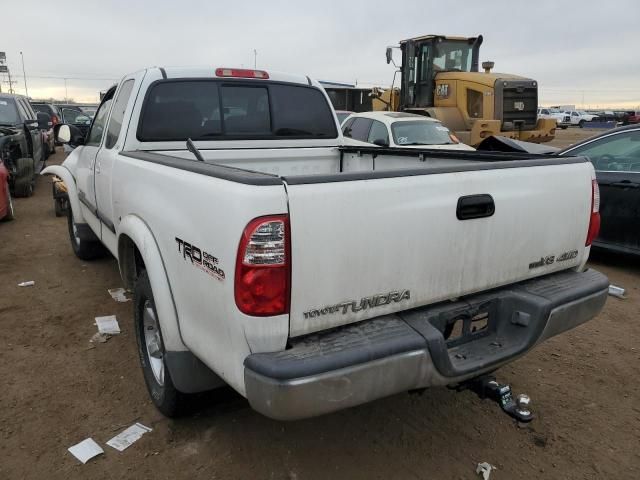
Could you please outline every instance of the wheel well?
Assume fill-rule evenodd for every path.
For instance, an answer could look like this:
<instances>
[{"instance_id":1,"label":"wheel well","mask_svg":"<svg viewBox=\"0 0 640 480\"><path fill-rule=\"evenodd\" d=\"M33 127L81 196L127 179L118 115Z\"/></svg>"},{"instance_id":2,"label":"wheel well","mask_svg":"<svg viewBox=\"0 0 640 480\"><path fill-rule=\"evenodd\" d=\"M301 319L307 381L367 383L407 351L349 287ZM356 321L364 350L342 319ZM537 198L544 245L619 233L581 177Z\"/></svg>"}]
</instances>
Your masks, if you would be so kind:
<instances>
[{"instance_id":1,"label":"wheel well","mask_svg":"<svg viewBox=\"0 0 640 480\"><path fill-rule=\"evenodd\" d=\"M126 288L130 290L133 290L136 280L140 274L145 269L145 265L141 254L137 246L129 236L125 235L121 235L118 244L118 257L121 275Z\"/></svg>"}]
</instances>

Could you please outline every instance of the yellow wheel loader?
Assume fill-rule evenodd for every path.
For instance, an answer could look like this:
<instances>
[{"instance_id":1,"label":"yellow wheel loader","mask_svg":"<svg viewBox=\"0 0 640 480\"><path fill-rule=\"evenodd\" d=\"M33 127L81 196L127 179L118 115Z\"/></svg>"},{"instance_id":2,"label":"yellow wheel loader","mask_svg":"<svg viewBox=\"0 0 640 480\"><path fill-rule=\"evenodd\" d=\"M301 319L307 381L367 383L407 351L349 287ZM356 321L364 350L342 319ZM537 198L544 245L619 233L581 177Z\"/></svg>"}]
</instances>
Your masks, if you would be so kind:
<instances>
[{"instance_id":1,"label":"yellow wheel loader","mask_svg":"<svg viewBox=\"0 0 640 480\"><path fill-rule=\"evenodd\" d=\"M398 68L393 61L393 47L387 48L387 63L393 63L401 77L400 88L385 90L373 89L373 110L406 111L436 118L453 131L462 142L475 146L488 136L499 135L519 140L538 143L553 140L557 123L552 119L537 119L538 83L534 80L510 74L492 73L493 62L483 62L484 73L478 70L479 49L484 37L457 37L433 35L427 35L402 41L399 47L402 53L402 64Z\"/></svg>"}]
</instances>

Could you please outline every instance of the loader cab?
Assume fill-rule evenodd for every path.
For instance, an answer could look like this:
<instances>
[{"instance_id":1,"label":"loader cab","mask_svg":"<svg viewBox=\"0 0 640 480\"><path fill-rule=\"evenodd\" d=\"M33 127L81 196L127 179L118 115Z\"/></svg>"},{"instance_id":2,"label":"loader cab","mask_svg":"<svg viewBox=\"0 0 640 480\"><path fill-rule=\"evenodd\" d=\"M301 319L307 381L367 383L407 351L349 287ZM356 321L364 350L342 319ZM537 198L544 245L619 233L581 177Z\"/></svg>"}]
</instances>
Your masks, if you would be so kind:
<instances>
[{"instance_id":1,"label":"loader cab","mask_svg":"<svg viewBox=\"0 0 640 480\"><path fill-rule=\"evenodd\" d=\"M434 105L434 92L436 75L441 72L478 72L479 48L482 42L482 36L468 38L429 35L400 42L402 54L402 83L400 97L400 109L430 107Z\"/></svg>"}]
</instances>

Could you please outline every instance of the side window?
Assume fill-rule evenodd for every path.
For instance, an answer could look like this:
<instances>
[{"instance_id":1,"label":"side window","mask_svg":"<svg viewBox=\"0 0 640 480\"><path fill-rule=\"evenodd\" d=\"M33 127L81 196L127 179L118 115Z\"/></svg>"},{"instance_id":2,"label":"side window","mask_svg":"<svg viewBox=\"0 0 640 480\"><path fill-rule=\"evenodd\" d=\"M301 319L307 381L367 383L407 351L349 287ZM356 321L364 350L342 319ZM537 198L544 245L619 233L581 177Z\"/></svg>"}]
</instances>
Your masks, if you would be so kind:
<instances>
[{"instance_id":1,"label":"side window","mask_svg":"<svg viewBox=\"0 0 640 480\"><path fill-rule=\"evenodd\" d=\"M388 146L389 144L389 137L387 128L385 124L379 121L373 121L369 134L367 141L370 143L373 143L377 141L384 144Z\"/></svg>"},{"instance_id":2,"label":"side window","mask_svg":"<svg viewBox=\"0 0 640 480\"><path fill-rule=\"evenodd\" d=\"M37 116L35 112L32 108L30 104L27 100L22 100L27 116L28 119L32 119L33 120L37 119Z\"/></svg>"},{"instance_id":3,"label":"side window","mask_svg":"<svg viewBox=\"0 0 640 480\"><path fill-rule=\"evenodd\" d=\"M370 119L360 117L356 117L354 122L351 126L351 137L354 139L366 142L368 137L369 131L373 121Z\"/></svg>"},{"instance_id":4,"label":"side window","mask_svg":"<svg viewBox=\"0 0 640 480\"><path fill-rule=\"evenodd\" d=\"M94 120L88 135L86 145L91 146L99 146L104 132L109 110L112 104L112 99L109 99L100 106L97 112Z\"/></svg>"},{"instance_id":5,"label":"side window","mask_svg":"<svg viewBox=\"0 0 640 480\"><path fill-rule=\"evenodd\" d=\"M351 136L351 126L354 122L356 118L352 118L348 120L347 120L342 127L343 135L350 138Z\"/></svg>"},{"instance_id":6,"label":"side window","mask_svg":"<svg viewBox=\"0 0 640 480\"><path fill-rule=\"evenodd\" d=\"M134 83L134 79L129 79L123 83L117 96L113 107L113 111L110 119L107 131L107 136L105 142L105 146L108 150L114 147L118 139L122 126L124 116L132 91Z\"/></svg>"},{"instance_id":7,"label":"side window","mask_svg":"<svg viewBox=\"0 0 640 480\"><path fill-rule=\"evenodd\" d=\"M580 115L576 112L572 112L572 113L571 115L575 117L577 117Z\"/></svg>"},{"instance_id":8,"label":"side window","mask_svg":"<svg viewBox=\"0 0 640 480\"><path fill-rule=\"evenodd\" d=\"M619 171L636 172L640 173L640 131L633 131L631 132L625 132L598 140L570 151L570 155L581 155L589 157L596 170L601 171Z\"/></svg>"},{"instance_id":9,"label":"side window","mask_svg":"<svg viewBox=\"0 0 640 480\"><path fill-rule=\"evenodd\" d=\"M16 102L20 116L22 119L21 121L29 120L31 119L23 103L22 99L18 98L16 98Z\"/></svg>"}]
</instances>

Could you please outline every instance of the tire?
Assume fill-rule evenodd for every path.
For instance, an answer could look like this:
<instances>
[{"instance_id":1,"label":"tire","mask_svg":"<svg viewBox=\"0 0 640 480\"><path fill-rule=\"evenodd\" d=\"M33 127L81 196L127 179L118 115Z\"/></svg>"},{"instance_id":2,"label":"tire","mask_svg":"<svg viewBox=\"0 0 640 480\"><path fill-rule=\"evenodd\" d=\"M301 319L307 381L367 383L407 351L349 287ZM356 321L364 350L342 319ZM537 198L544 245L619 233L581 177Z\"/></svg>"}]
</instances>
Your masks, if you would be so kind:
<instances>
[{"instance_id":1,"label":"tire","mask_svg":"<svg viewBox=\"0 0 640 480\"><path fill-rule=\"evenodd\" d=\"M1 220L4 221L10 221L14 219L15 217L14 207L13 206L12 199L8 185L7 186L6 190L7 204L8 208L7 213L3 219Z\"/></svg>"},{"instance_id":2,"label":"tire","mask_svg":"<svg viewBox=\"0 0 640 480\"><path fill-rule=\"evenodd\" d=\"M584 128L585 120L580 120L578 125L580 128Z\"/></svg>"},{"instance_id":3,"label":"tire","mask_svg":"<svg viewBox=\"0 0 640 480\"><path fill-rule=\"evenodd\" d=\"M92 260L98 258L103 257L105 253L105 249L99 241L91 241L80 239L77 233L77 227L73 219L73 214L71 208L67 209L68 228L71 246L74 253L77 257L83 260Z\"/></svg>"},{"instance_id":4,"label":"tire","mask_svg":"<svg viewBox=\"0 0 640 480\"><path fill-rule=\"evenodd\" d=\"M14 195L17 197L29 197L33 194L34 170L34 160L31 158L24 157L26 158L19 158L16 162L16 173L14 183Z\"/></svg>"},{"instance_id":5,"label":"tire","mask_svg":"<svg viewBox=\"0 0 640 480\"><path fill-rule=\"evenodd\" d=\"M560 128L563 130L565 130L569 127L567 126L562 126Z\"/></svg>"},{"instance_id":6,"label":"tire","mask_svg":"<svg viewBox=\"0 0 640 480\"><path fill-rule=\"evenodd\" d=\"M175 417L185 412L190 396L179 391L175 388L164 358L165 351L159 322L151 287L146 270L143 270L137 280L134 289L134 321L139 357L146 386L153 403L162 414L168 417Z\"/></svg>"},{"instance_id":7,"label":"tire","mask_svg":"<svg viewBox=\"0 0 640 480\"><path fill-rule=\"evenodd\" d=\"M54 199L54 204L55 216L58 217L62 217L66 215L67 215L68 207L68 200L65 198L60 197Z\"/></svg>"}]
</instances>

